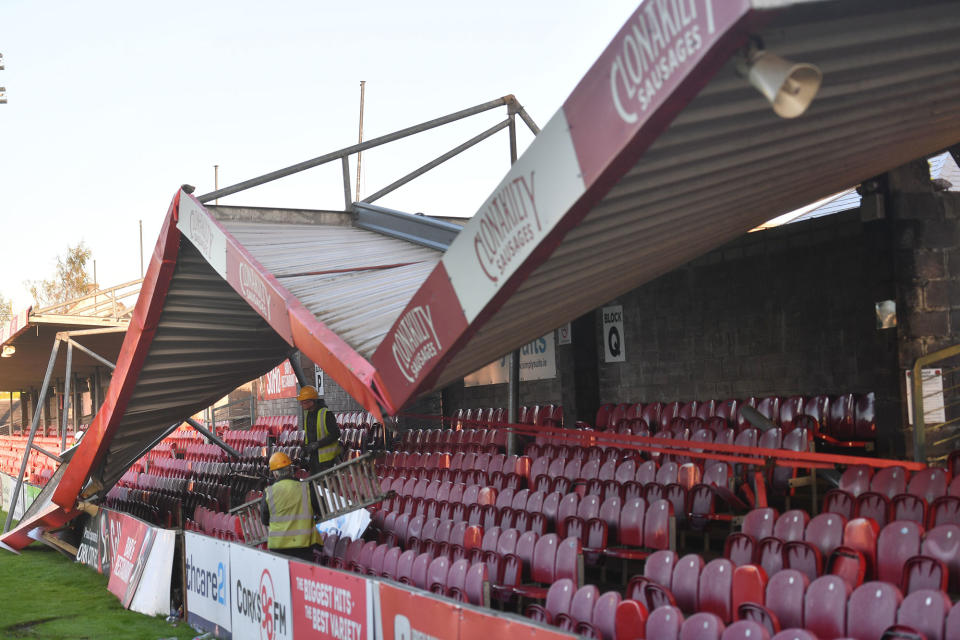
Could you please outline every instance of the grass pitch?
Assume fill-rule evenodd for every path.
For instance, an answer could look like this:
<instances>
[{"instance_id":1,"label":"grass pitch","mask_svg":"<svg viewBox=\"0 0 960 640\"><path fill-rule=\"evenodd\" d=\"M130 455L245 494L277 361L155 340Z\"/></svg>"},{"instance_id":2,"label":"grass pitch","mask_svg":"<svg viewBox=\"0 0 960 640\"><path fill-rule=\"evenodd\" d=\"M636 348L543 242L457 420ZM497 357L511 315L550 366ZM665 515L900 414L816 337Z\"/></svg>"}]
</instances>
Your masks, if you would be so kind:
<instances>
[{"instance_id":1,"label":"grass pitch","mask_svg":"<svg viewBox=\"0 0 960 640\"><path fill-rule=\"evenodd\" d=\"M34 543L17 555L0 549L0 639L79 640L83 639L154 640L165 638L191 639L200 634L182 621L174 628L161 617L154 618L124 609L117 598L106 589L108 578L39 543ZM5 521L7 514L0 512Z\"/></svg>"}]
</instances>

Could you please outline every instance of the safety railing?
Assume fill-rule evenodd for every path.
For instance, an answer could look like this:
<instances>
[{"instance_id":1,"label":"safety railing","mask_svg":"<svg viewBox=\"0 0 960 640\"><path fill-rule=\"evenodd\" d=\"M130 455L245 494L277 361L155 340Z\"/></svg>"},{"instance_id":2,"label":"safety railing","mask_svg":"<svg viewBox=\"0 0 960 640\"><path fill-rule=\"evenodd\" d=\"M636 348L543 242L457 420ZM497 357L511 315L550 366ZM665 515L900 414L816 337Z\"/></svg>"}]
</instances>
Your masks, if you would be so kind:
<instances>
[{"instance_id":1,"label":"safety railing","mask_svg":"<svg viewBox=\"0 0 960 640\"><path fill-rule=\"evenodd\" d=\"M350 156L398 140L503 106L507 107L507 118L395 181L360 201L370 204L484 140L504 129L509 129L511 157L516 157L516 119L518 115L535 135L539 133L539 128L512 94L485 103L338 150L285 168L199 196L198 201L205 203L289 176L340 159L342 169L345 210L350 211L353 205L349 161Z\"/></svg>"},{"instance_id":2,"label":"safety railing","mask_svg":"<svg viewBox=\"0 0 960 640\"><path fill-rule=\"evenodd\" d=\"M908 372L911 405L910 410L913 426L913 438L914 460L931 464L942 463L957 446L960 435L960 344L925 355L917 359L912 370Z\"/></svg>"}]
</instances>

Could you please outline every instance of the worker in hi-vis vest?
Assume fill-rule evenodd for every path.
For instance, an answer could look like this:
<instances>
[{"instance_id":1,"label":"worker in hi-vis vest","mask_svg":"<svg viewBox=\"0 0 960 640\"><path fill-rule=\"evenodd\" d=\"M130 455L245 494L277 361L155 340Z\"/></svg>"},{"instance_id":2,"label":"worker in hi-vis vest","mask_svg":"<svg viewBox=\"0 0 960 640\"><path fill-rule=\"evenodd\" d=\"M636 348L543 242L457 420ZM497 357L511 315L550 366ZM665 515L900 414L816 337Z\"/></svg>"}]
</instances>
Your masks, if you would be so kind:
<instances>
[{"instance_id":1,"label":"worker in hi-vis vest","mask_svg":"<svg viewBox=\"0 0 960 640\"><path fill-rule=\"evenodd\" d=\"M319 398L317 390L311 386L304 386L299 390L298 399L304 414L304 437L305 449L309 462L309 472L311 476L330 468L336 464L341 451L339 441L340 431L334 414L326 406L323 400Z\"/></svg>"},{"instance_id":2,"label":"worker in hi-vis vest","mask_svg":"<svg viewBox=\"0 0 960 640\"><path fill-rule=\"evenodd\" d=\"M293 478L293 468L291 458L284 452L274 452L269 459L269 468L275 481L265 489L261 513L263 523L269 526L268 541L268 550L304 560L313 561L313 546L321 543L322 539L315 526L314 517L319 511L317 497L312 490L311 483L299 481Z\"/></svg>"}]
</instances>

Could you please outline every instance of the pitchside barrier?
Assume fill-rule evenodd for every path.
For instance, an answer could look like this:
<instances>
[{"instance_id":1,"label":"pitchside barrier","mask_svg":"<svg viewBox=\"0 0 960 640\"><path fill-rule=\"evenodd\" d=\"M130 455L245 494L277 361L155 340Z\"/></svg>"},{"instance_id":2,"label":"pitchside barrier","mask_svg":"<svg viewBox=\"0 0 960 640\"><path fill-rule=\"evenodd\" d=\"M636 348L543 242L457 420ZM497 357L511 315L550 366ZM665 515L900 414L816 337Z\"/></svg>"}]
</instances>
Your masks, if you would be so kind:
<instances>
[{"instance_id":1,"label":"pitchside barrier","mask_svg":"<svg viewBox=\"0 0 960 640\"><path fill-rule=\"evenodd\" d=\"M510 614L497 613L439 597L412 587L396 585L383 580L297 561L271 553L187 531L184 536L186 599L186 620L193 626L210 632L218 638L281 640L314 638L336 640L488 640L502 637L557 640L575 637Z\"/></svg>"},{"instance_id":2,"label":"pitchside barrier","mask_svg":"<svg viewBox=\"0 0 960 640\"><path fill-rule=\"evenodd\" d=\"M104 508L86 520L76 560L109 577L108 588L125 607L151 616L169 613L176 536L183 535L182 587L185 595L184 618L193 626L221 638L265 640L313 639L348 640L487 640L504 637L538 640L559 640L575 637L513 615L492 611L449 600L412 587L396 585L387 581L289 559L280 555L188 531L182 532L154 527L130 515Z\"/></svg>"},{"instance_id":3,"label":"pitchside barrier","mask_svg":"<svg viewBox=\"0 0 960 640\"><path fill-rule=\"evenodd\" d=\"M40 493L42 487L39 487L24 483L18 497L16 505L12 508L13 518L19 520ZM3 511L11 512L11 507L12 497L17 480L16 478L0 472L0 505Z\"/></svg>"},{"instance_id":4,"label":"pitchside barrier","mask_svg":"<svg viewBox=\"0 0 960 640\"><path fill-rule=\"evenodd\" d=\"M167 615L170 609L171 580L177 531L156 527L125 513L100 508L96 516L87 517L75 560L86 565L109 577L108 590L118 597L124 607L149 615Z\"/></svg>"}]
</instances>

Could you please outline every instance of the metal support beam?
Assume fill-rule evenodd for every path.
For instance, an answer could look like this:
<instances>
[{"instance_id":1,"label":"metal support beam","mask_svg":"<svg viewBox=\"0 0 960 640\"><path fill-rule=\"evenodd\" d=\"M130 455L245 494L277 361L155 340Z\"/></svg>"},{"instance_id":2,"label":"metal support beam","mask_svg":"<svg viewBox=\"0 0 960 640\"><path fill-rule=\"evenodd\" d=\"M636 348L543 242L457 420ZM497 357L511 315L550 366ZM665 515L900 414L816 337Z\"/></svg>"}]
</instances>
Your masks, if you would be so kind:
<instances>
[{"instance_id":1,"label":"metal support beam","mask_svg":"<svg viewBox=\"0 0 960 640\"><path fill-rule=\"evenodd\" d=\"M238 459L241 457L241 454L227 444L212 432L207 429L202 425L191 418L187 418L186 422L192 426L196 430L231 456Z\"/></svg>"},{"instance_id":2,"label":"metal support beam","mask_svg":"<svg viewBox=\"0 0 960 640\"><path fill-rule=\"evenodd\" d=\"M512 119L506 119L435 159L423 165L417 169L363 200L366 203L371 203L427 172L507 127Z\"/></svg>"},{"instance_id":3,"label":"metal support beam","mask_svg":"<svg viewBox=\"0 0 960 640\"><path fill-rule=\"evenodd\" d=\"M116 364L100 356L91 350L69 338L65 338L69 346L77 348L92 358L105 365L111 369L115 369Z\"/></svg>"},{"instance_id":4,"label":"metal support beam","mask_svg":"<svg viewBox=\"0 0 960 640\"><path fill-rule=\"evenodd\" d=\"M520 349L511 354L508 384L508 422L515 425L519 420ZM518 157L515 120L513 116L515 105L515 100L510 106L509 130L510 140L510 155L511 165L515 164ZM507 455L515 455L517 451L517 437L515 432L512 430L508 432L506 441Z\"/></svg>"},{"instance_id":5,"label":"metal support beam","mask_svg":"<svg viewBox=\"0 0 960 640\"><path fill-rule=\"evenodd\" d=\"M344 197L345 211L349 211L353 202L350 191L350 179L349 156L344 156L341 158L342 164L342 168L344 192Z\"/></svg>"},{"instance_id":6,"label":"metal support beam","mask_svg":"<svg viewBox=\"0 0 960 640\"><path fill-rule=\"evenodd\" d=\"M4 533L8 532L12 523L15 506L21 490L30 452L38 425L40 416L39 405L45 398L61 341L58 337L52 348L40 393L37 399L37 408L34 414L18 477L10 502L10 508L4 526Z\"/></svg>"},{"instance_id":7,"label":"metal support beam","mask_svg":"<svg viewBox=\"0 0 960 640\"><path fill-rule=\"evenodd\" d=\"M158 436L132 458L125 463L122 467L127 468L131 467L134 463L154 448L180 426L179 422L173 424L166 429Z\"/></svg>"},{"instance_id":8,"label":"metal support beam","mask_svg":"<svg viewBox=\"0 0 960 640\"><path fill-rule=\"evenodd\" d=\"M61 425L61 442L60 451L61 453L66 450L68 418L72 399L71 394L73 347L73 342L68 340L67 345L66 366L63 390L63 407Z\"/></svg>"},{"instance_id":9,"label":"metal support beam","mask_svg":"<svg viewBox=\"0 0 960 640\"><path fill-rule=\"evenodd\" d=\"M292 354L288 359L288 360L294 372L299 387L312 386L310 381L308 381L299 363L299 358L295 359Z\"/></svg>"},{"instance_id":10,"label":"metal support beam","mask_svg":"<svg viewBox=\"0 0 960 640\"><path fill-rule=\"evenodd\" d=\"M425 131L508 104L512 100L516 100L511 96L506 96L455 113L403 129L399 131L338 150L249 180L202 195L198 199L202 204L215 199L240 192L326 163L347 156Z\"/></svg>"}]
</instances>

